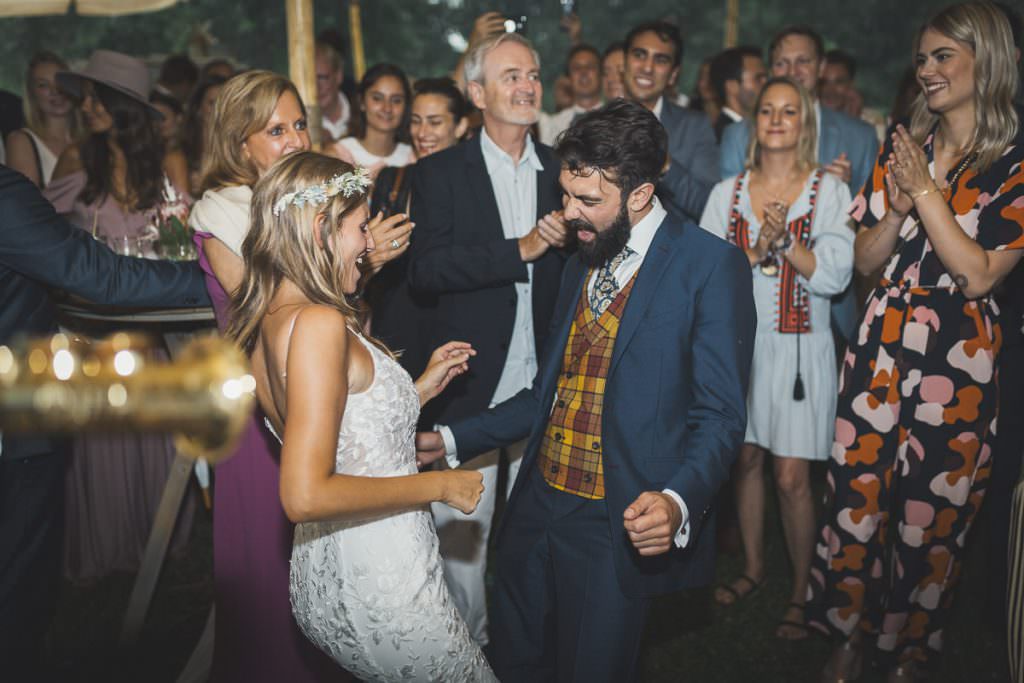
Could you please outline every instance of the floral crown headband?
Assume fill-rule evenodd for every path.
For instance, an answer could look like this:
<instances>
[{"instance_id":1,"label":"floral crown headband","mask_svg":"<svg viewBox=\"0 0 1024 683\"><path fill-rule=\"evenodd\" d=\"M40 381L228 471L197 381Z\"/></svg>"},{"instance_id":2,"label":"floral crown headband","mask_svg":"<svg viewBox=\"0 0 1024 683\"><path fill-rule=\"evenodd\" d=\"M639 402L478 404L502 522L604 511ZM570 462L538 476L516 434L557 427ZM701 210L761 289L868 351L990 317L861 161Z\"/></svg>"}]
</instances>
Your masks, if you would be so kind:
<instances>
[{"instance_id":1,"label":"floral crown headband","mask_svg":"<svg viewBox=\"0 0 1024 683\"><path fill-rule=\"evenodd\" d=\"M372 180L366 168L356 167L353 171L334 176L326 182L283 195L273 206L273 216L278 216L290 205L301 207L307 204L316 205L323 204L336 195L341 194L347 198L357 193L365 192L372 185Z\"/></svg>"}]
</instances>

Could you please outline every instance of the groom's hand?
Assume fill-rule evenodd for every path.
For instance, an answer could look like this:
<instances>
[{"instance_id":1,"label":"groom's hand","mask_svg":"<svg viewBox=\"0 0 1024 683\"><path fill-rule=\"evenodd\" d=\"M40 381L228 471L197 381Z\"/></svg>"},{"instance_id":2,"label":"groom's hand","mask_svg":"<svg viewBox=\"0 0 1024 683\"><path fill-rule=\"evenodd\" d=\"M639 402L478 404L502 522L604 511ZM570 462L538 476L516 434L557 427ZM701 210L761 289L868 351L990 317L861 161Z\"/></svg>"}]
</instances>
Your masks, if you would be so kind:
<instances>
[{"instance_id":1,"label":"groom's hand","mask_svg":"<svg viewBox=\"0 0 1024 683\"><path fill-rule=\"evenodd\" d=\"M432 432L418 432L415 437L416 447L416 462L419 467L423 468L432 463L445 457L445 447L443 439L439 431Z\"/></svg>"},{"instance_id":2,"label":"groom's hand","mask_svg":"<svg viewBox=\"0 0 1024 683\"><path fill-rule=\"evenodd\" d=\"M674 537L682 522L682 512L674 500L665 493L648 491L641 493L635 501L628 506L624 512L624 527L628 533L630 540L641 556L649 556L661 554L668 551L672 546Z\"/></svg>"}]
</instances>

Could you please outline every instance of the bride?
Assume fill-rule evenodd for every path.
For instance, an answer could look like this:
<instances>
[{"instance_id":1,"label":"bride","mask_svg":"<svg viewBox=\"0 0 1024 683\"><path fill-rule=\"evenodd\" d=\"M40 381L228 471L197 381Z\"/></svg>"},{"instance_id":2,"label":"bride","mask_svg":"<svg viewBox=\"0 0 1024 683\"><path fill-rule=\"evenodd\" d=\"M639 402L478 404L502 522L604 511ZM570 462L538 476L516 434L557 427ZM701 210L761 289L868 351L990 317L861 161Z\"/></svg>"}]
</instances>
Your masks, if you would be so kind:
<instances>
[{"instance_id":1,"label":"bride","mask_svg":"<svg viewBox=\"0 0 1024 683\"><path fill-rule=\"evenodd\" d=\"M242 247L245 265L243 281L233 298L229 335L251 354L259 401L282 444L280 497L287 516L296 523L290 574L290 594L295 619L308 638L356 676L365 681L496 681L456 610L445 585L429 503L439 500L467 514L475 509L483 488L479 472L456 470L416 473L414 433L420 407L443 390L452 378L466 371L474 351L465 343L451 341L434 352L423 375L414 383L384 346L360 333L356 314L344 298L356 291L361 258L375 246L367 230L369 177L363 168L305 151L281 159L254 187L251 228Z\"/></svg>"}]
</instances>

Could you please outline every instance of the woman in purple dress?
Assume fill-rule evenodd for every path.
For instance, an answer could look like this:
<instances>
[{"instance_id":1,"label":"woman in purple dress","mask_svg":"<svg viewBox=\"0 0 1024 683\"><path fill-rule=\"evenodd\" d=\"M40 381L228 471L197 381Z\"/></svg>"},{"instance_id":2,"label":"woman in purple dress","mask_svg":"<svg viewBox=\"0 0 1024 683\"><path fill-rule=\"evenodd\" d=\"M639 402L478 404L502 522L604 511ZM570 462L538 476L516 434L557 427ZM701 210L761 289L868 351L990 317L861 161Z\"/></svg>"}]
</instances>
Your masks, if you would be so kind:
<instances>
[{"instance_id":1,"label":"woman in purple dress","mask_svg":"<svg viewBox=\"0 0 1024 683\"><path fill-rule=\"evenodd\" d=\"M308 642L295 625L288 597L288 569L293 530L279 503L279 449L263 427L261 413L252 418L233 457L217 466L214 496L215 645L212 681L305 681L338 680L336 665ZM216 100L207 130L200 188L203 197L194 205L189 222L196 231L200 258L220 329L227 325L228 293L237 287L243 271L239 248L248 230L252 184L279 158L291 152L310 149L306 113L293 83L268 71L253 71L239 75L224 85Z\"/></svg>"}]
</instances>

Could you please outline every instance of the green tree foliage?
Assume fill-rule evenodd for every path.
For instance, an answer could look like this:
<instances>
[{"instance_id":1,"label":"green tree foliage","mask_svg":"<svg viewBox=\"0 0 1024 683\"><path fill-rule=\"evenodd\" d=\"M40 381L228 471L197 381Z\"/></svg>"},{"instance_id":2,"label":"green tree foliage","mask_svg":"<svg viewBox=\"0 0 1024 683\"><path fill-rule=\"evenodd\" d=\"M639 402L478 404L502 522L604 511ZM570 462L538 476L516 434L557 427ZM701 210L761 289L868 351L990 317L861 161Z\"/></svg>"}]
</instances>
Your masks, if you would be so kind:
<instances>
[{"instance_id":1,"label":"green tree foliage","mask_svg":"<svg viewBox=\"0 0 1024 683\"><path fill-rule=\"evenodd\" d=\"M288 72L284 0L248 0L244 3L221 0L189 0L157 13L107 18L71 16L0 19L4 39L0 87L18 91L21 87L23 66L36 49L53 49L69 60L84 60L93 49L102 47L145 56L185 51L195 27L208 23L210 32L220 41L218 48L248 66ZM825 35L828 47L840 47L854 55L860 63L858 82L868 102L887 109L903 70L910 65L912 40L917 27L931 13L948 3L943 0L858 0L740 0L740 42L765 47L776 29L791 23L808 23ZM448 72L458 59L447 38L452 31L467 39L475 16L492 9L528 17L527 35L533 40L541 56L545 83L549 84L562 69L569 39L558 27L561 9L557 0L365 0L361 3L367 64L390 60L417 77ZM681 26L686 44L680 85L683 92L691 92L700 61L722 48L725 0L641 0L579 0L585 40L600 48L623 37L630 26L649 19L666 18ZM331 26L348 31L344 0L314 0L317 30Z\"/></svg>"}]
</instances>

